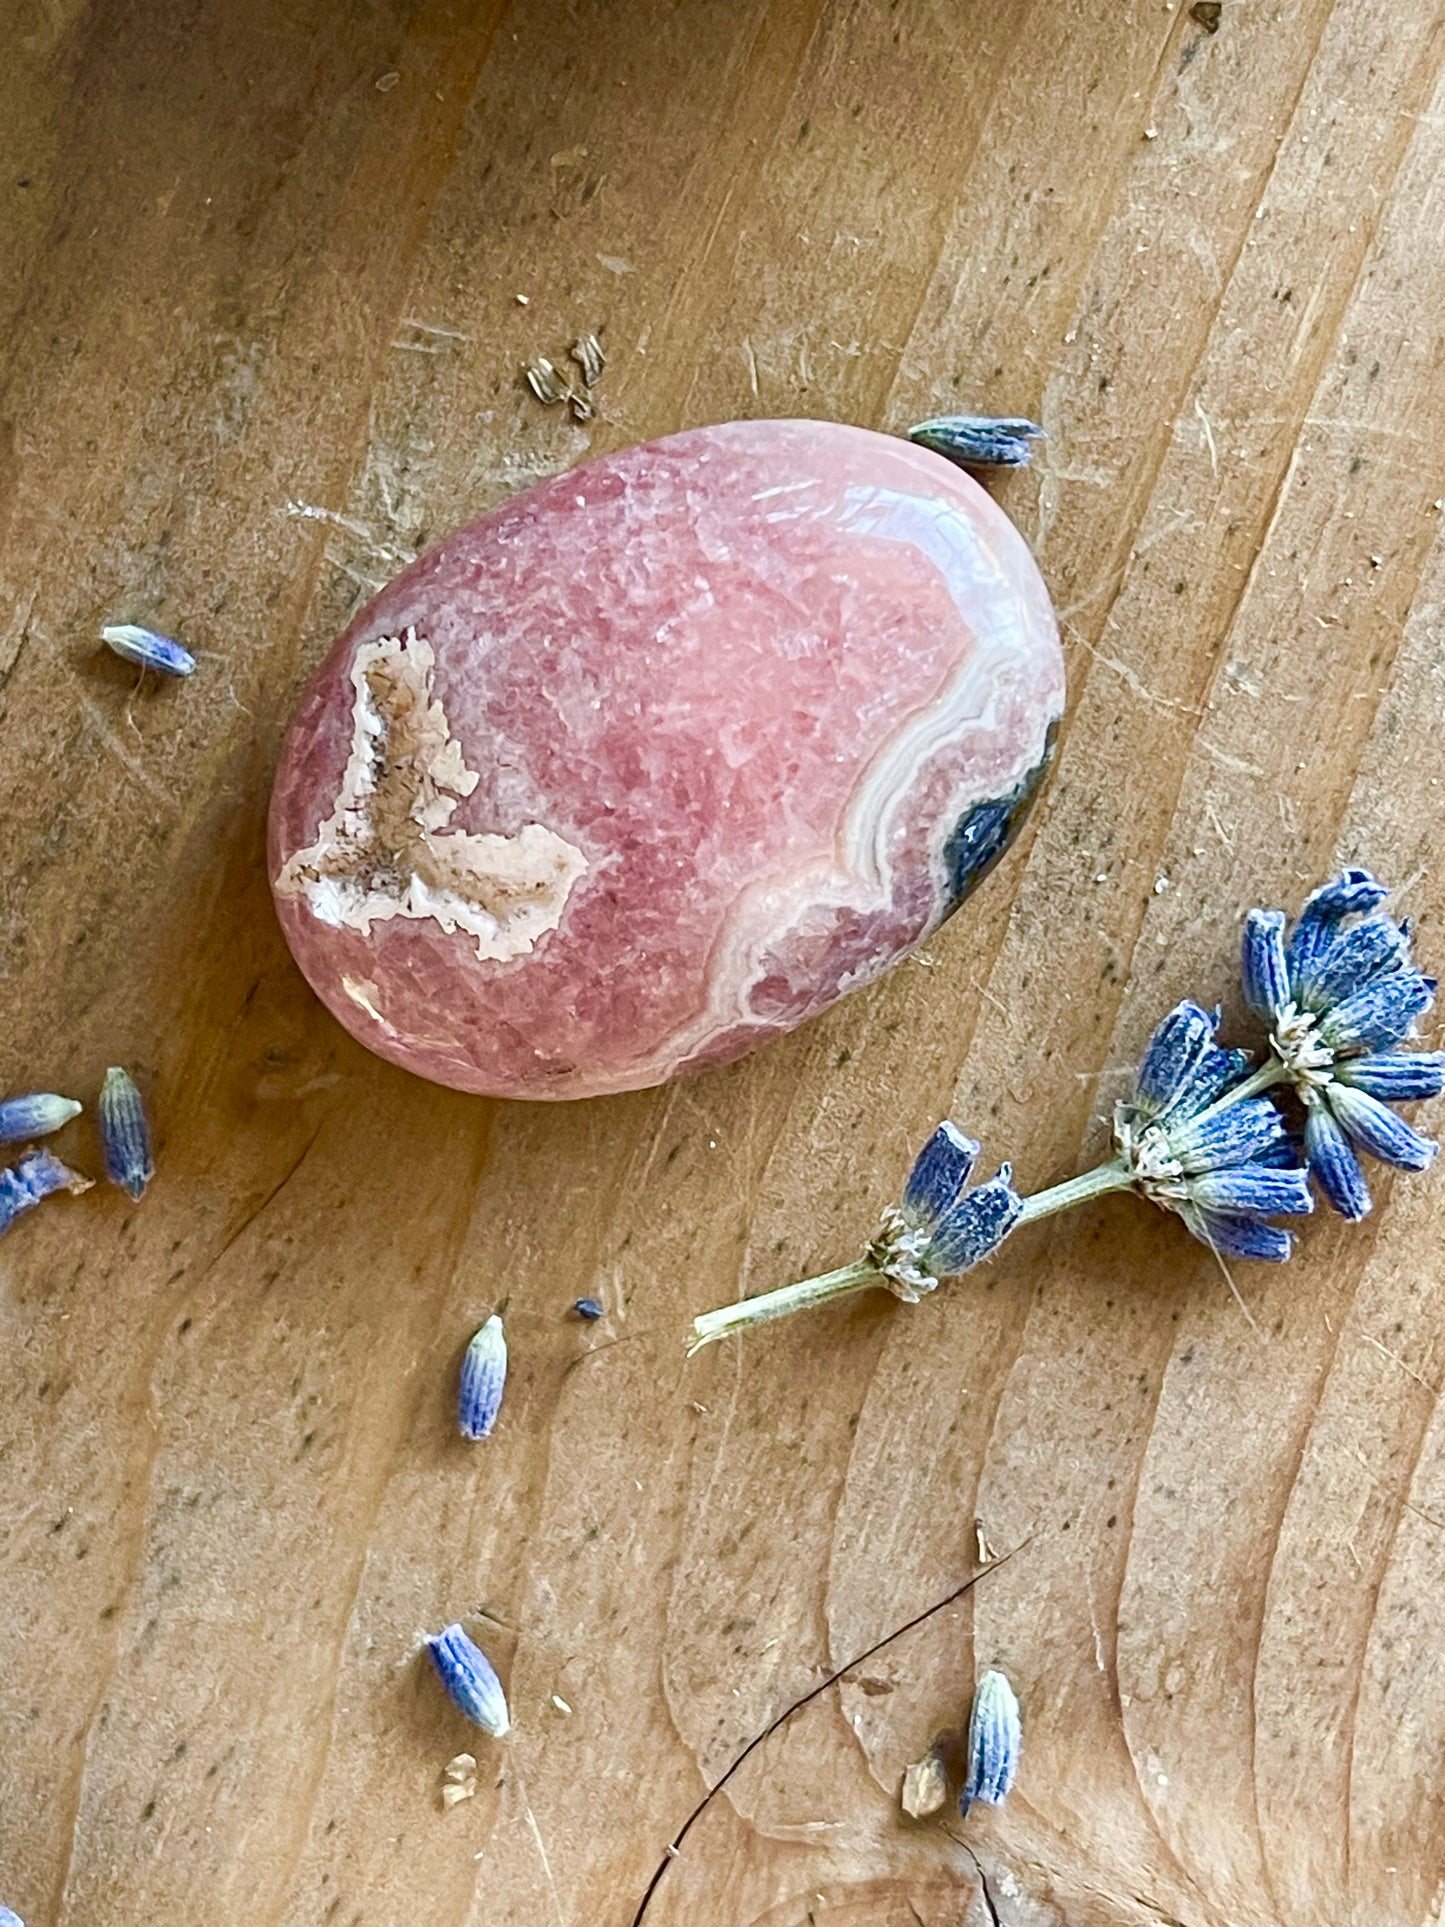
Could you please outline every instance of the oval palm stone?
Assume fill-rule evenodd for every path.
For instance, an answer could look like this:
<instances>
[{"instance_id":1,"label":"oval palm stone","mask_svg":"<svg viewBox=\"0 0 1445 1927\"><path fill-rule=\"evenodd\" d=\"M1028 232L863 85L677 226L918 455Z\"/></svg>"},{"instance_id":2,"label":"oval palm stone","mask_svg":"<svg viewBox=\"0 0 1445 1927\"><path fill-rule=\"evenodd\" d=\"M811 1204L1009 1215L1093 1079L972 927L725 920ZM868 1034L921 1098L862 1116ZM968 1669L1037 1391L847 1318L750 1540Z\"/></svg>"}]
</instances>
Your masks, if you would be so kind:
<instances>
[{"instance_id":1,"label":"oval palm stone","mask_svg":"<svg viewBox=\"0 0 1445 1927\"><path fill-rule=\"evenodd\" d=\"M313 676L286 741L270 813L270 871L285 936L317 995L366 1046L422 1075L463 1089L527 1098L566 1098L646 1086L741 1054L873 979L945 920L1004 849L1045 767L1065 688L1057 628L1042 580L1019 533L980 487L934 453L852 426L787 421L725 424L627 449L531 489L452 536L395 580L357 617Z\"/></svg>"}]
</instances>

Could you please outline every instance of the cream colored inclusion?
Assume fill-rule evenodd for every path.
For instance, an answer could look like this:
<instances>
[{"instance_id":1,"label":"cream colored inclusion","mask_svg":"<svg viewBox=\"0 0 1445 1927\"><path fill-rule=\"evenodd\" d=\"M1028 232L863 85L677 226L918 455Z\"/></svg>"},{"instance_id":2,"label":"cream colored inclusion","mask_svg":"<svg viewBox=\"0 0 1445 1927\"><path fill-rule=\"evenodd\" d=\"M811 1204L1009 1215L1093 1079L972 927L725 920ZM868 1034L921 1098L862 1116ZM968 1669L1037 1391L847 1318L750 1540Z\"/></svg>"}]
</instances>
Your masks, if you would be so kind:
<instances>
[{"instance_id":1,"label":"cream colored inclusion","mask_svg":"<svg viewBox=\"0 0 1445 1927\"><path fill-rule=\"evenodd\" d=\"M313 915L330 925L368 933L374 923L399 918L435 921L446 933L460 932L475 940L480 958L500 961L531 952L538 939L560 923L571 888L588 866L581 851L542 824L526 823L516 835L474 834L448 827L454 811L479 783L452 735L442 704L433 697L434 651L410 628L404 638L386 637L358 647L349 678L356 692L351 752L332 814L320 825L315 842L291 856L276 879L279 892L304 897Z\"/></svg>"}]
</instances>

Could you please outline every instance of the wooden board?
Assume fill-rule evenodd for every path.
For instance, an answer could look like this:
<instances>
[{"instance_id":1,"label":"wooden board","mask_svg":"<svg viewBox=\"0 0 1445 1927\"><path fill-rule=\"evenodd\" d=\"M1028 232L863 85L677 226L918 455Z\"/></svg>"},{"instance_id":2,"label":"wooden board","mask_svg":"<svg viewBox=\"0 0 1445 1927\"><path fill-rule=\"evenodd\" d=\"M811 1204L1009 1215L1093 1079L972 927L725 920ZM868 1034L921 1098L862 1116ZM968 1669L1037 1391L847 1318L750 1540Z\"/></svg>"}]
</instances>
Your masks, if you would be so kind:
<instances>
[{"instance_id":1,"label":"wooden board","mask_svg":"<svg viewBox=\"0 0 1445 1927\"><path fill-rule=\"evenodd\" d=\"M1073 0L376 0L13 0L0 85L0 823L0 1080L93 1094L106 1063L130 1062L153 1088L162 1175L140 1209L109 1190L35 1213L0 1248L0 1896L34 1926L632 1927L670 1839L745 1745L793 1702L976 1570L975 1518L1011 1562L799 1710L707 1805L641 1916L652 1927L1043 1927L1043 1923L1423 1927L1440 1919L1445 1868L1445 1319L1438 1289L1445 1185L1385 1182L1363 1228L1318 1221L1285 1271L1240 1270L1248 1323L1204 1251L1143 1204L1116 1198L1018 1236L991 1270L911 1310L877 1298L683 1362L691 1313L851 1257L927 1129L950 1110L1036 1189L1084 1166L1155 1018L1181 994L1227 1001L1242 909L1298 899L1339 860L1365 860L1401 884L1425 960L1445 965L1445 877L1438 863L1445 697L1445 12L1437 0L1224 0L1216 33L1183 4ZM1051 436L1035 468L996 487L1039 554L1069 641L1071 709L1055 778L1025 841L925 955L755 1060L659 1092L551 1109L462 1100L370 1060L319 1010L279 941L261 863L268 780L298 685L356 601L430 540L534 478L650 434L736 415L821 415L894 429L948 405L1037 413ZM919 1827L898 1815L901 1767L964 1712L975 1667L998 1662L1019 1682L1028 1730L1021 1785L1003 1812ZM421 1632L484 1611L517 1721L504 1747L478 1740L478 1796L444 1813L439 1772L470 1739L414 1655ZM503 1300L515 1359L503 1425L482 1451L453 1436L451 1388L465 1338ZM600 418L585 428L535 404L517 374L588 328L608 346ZM98 625L128 618L181 632L202 658L192 683L157 690L95 648ZM564 1316L583 1291L610 1308L596 1329Z\"/></svg>"}]
</instances>

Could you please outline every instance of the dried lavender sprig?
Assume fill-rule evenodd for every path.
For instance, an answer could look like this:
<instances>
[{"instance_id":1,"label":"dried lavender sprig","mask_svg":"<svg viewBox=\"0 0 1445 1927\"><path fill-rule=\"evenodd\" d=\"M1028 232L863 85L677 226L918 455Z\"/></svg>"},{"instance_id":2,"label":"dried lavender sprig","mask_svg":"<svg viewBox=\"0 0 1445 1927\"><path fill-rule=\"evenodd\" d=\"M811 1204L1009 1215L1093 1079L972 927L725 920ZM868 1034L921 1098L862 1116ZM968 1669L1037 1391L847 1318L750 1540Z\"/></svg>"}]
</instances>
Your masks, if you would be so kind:
<instances>
[{"instance_id":1,"label":"dried lavender sprig","mask_svg":"<svg viewBox=\"0 0 1445 1927\"><path fill-rule=\"evenodd\" d=\"M81 1112L83 1106L75 1100L52 1093L31 1093L0 1101L0 1143L14 1143L52 1134Z\"/></svg>"},{"instance_id":2,"label":"dried lavender sprig","mask_svg":"<svg viewBox=\"0 0 1445 1927\"><path fill-rule=\"evenodd\" d=\"M92 1181L75 1172L44 1148L26 1151L14 1166L0 1169L0 1235L8 1230L17 1218L51 1196L63 1191L78 1195L91 1187Z\"/></svg>"},{"instance_id":3,"label":"dried lavender sprig","mask_svg":"<svg viewBox=\"0 0 1445 1927\"><path fill-rule=\"evenodd\" d=\"M105 625L100 632L102 641L117 655L143 668L150 668L173 678L188 678L196 669L196 660L185 647L175 640L143 627L131 624Z\"/></svg>"},{"instance_id":4,"label":"dried lavender sprig","mask_svg":"<svg viewBox=\"0 0 1445 1927\"><path fill-rule=\"evenodd\" d=\"M108 1179L126 1192L133 1200L139 1201L155 1173L150 1132L141 1095L129 1073L117 1065L107 1070L97 1107L104 1160Z\"/></svg>"},{"instance_id":5,"label":"dried lavender sprig","mask_svg":"<svg viewBox=\"0 0 1445 1927\"><path fill-rule=\"evenodd\" d=\"M1111 1191L1132 1190L1177 1215L1218 1257L1282 1262L1292 1254L1292 1235L1269 1220L1312 1209L1305 1166L1268 1091L1292 1084L1307 1110L1303 1150L1309 1173L1341 1214L1356 1219L1371 1207L1357 1155L1362 1151L1409 1171L1425 1168L1438 1148L1392 1112L1389 1105L1437 1095L1445 1086L1445 1052L1402 1051L1437 987L1410 962L1410 928L1379 913L1387 891L1367 870L1348 869L1311 895L1286 943L1283 913L1256 909L1246 921L1242 970L1246 1002L1270 1022L1270 1055L1252 1071L1246 1053L1216 1046L1219 1015L1187 1001L1169 1013L1151 1038L1132 1096L1115 1108L1115 1156L1091 1171L1024 1198L1013 1192L1006 1165L991 1187L1013 1202L976 1223L955 1250L938 1231L937 1214L953 1207L977 1148L951 1125L941 1126L917 1160L900 1206L886 1213L878 1237L855 1263L694 1319L689 1354L722 1337L878 1285L910 1299L989 1256L1012 1230Z\"/></svg>"},{"instance_id":6,"label":"dried lavender sprig","mask_svg":"<svg viewBox=\"0 0 1445 1927\"><path fill-rule=\"evenodd\" d=\"M495 1738L504 1738L510 1729L509 1713L502 1684L490 1662L460 1624L454 1623L426 1640L426 1646L447 1696L465 1717Z\"/></svg>"},{"instance_id":7,"label":"dried lavender sprig","mask_svg":"<svg viewBox=\"0 0 1445 1927\"><path fill-rule=\"evenodd\" d=\"M1279 1114L1257 1092L1283 1075L1277 1067L1244 1076L1244 1055L1212 1048L1216 1018L1189 1003L1170 1012L1151 1040L1133 1098L1115 1109L1116 1156L1086 1173L1027 1197L1014 1192L1008 1164L991 1181L945 1205L950 1184L960 1183L979 1147L948 1122L940 1126L915 1162L900 1206L886 1213L881 1231L860 1261L695 1318L687 1354L729 1335L871 1287L885 1286L908 1302L933 1289L943 1276L960 1276L991 1255L1014 1230L1111 1192L1133 1190L1179 1215L1193 1234L1223 1257L1288 1258L1291 1239L1265 1220L1311 1209L1303 1174L1272 1162L1286 1134ZM938 1209L955 1218L952 1228L939 1231Z\"/></svg>"}]
</instances>

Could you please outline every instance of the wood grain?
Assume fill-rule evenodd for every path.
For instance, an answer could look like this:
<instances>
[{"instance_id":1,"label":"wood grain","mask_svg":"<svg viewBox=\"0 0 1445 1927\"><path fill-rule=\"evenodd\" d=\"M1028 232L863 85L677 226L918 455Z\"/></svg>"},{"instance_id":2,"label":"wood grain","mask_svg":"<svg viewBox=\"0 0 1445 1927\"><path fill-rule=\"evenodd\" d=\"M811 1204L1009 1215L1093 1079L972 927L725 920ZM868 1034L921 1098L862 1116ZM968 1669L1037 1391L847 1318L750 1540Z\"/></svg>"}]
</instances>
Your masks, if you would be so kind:
<instances>
[{"instance_id":1,"label":"wood grain","mask_svg":"<svg viewBox=\"0 0 1445 1927\"><path fill-rule=\"evenodd\" d=\"M1098 1153L1107 1109L1167 1001L1231 995L1238 918L1251 901L1293 903L1340 859L1398 879L1427 961L1445 963L1445 884L1437 873L1445 712L1445 11L1436 0L1226 0L1214 34L1182 4L1069 0L385 0L339 13L319 0L14 0L0 80L0 1081L93 1094L107 1062L132 1063L153 1087L162 1175L141 1209L101 1191L39 1211L0 1250L0 1897L34 1926L631 1927L672 1836L707 1801L646 1903L646 1927L1436 1927L1445 1914L1445 1346L1439 1181L1385 1184L1364 1227L1317 1221L1288 1270L1237 1276L1251 1321L1179 1227L1119 1198L1020 1234L988 1272L912 1309L871 1301L682 1361L691 1313L849 1257L928 1127L950 1110L1037 1189ZM646 435L731 416L817 415L894 428L951 404L1037 413L1051 433L1035 468L996 485L1050 581L1069 644L1071 709L1055 778L1024 843L926 954L758 1058L662 1091L550 1109L462 1100L366 1058L309 997L278 938L261 863L268 776L298 686L350 609L421 547L530 480ZM974 1668L992 1662L1019 1682L1028 1732L1021 1784L1002 1813L918 1826L897 1811L902 1766L965 1711ZM468 1803L441 1810L440 1767L469 1741L414 1655L424 1630L485 1612L517 1722ZM502 1426L480 1452L453 1436L451 1386L466 1337L503 1300L514 1362ZM609 351L599 419L584 428L534 404L517 369L593 328ZM101 621L173 627L202 657L192 683L158 691L94 648ZM847 1663L977 1569L975 1519L1011 1562L853 1671ZM705 1799L750 1739L839 1668L821 1691ZM610 1308L596 1329L564 1316L583 1291Z\"/></svg>"}]
</instances>

